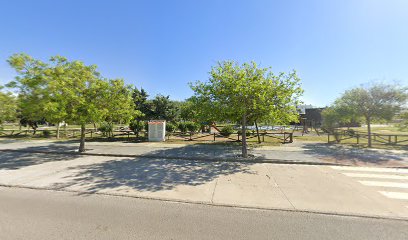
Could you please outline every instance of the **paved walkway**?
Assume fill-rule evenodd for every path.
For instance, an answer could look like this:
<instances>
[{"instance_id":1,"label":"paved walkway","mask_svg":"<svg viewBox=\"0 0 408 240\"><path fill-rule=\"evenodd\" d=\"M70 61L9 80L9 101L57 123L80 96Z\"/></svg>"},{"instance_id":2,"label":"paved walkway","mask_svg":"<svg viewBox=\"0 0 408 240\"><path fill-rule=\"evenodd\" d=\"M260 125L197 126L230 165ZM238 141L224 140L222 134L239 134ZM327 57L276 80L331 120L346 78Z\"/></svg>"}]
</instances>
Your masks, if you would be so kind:
<instances>
[{"instance_id":1,"label":"paved walkway","mask_svg":"<svg viewBox=\"0 0 408 240\"><path fill-rule=\"evenodd\" d=\"M331 145L323 143L311 142L296 142L294 143L275 147L269 146L264 146L250 150L252 157L249 159L285 163L331 164L365 166L404 167L408 167L408 155L406 151L396 150L361 149L339 145ZM230 146L211 144L184 144L150 143L96 142L86 142L87 154L95 154L117 156L138 156L167 158L213 160L242 160L239 156L241 151L239 146ZM73 153L77 151L78 146L78 142L74 141L47 141L43 140L31 141L9 140L0 140L0 150L20 150L30 152L44 152Z\"/></svg>"},{"instance_id":2,"label":"paved walkway","mask_svg":"<svg viewBox=\"0 0 408 240\"><path fill-rule=\"evenodd\" d=\"M246 207L318 212L352 215L358 215L408 219L408 187L408 169L386 168L351 167L287 164L228 162L190 161L173 159L134 157L87 156L67 154L50 154L8 151L0 151L0 186L36 188L77 192L82 195L97 193L209 204Z\"/></svg>"}]
</instances>

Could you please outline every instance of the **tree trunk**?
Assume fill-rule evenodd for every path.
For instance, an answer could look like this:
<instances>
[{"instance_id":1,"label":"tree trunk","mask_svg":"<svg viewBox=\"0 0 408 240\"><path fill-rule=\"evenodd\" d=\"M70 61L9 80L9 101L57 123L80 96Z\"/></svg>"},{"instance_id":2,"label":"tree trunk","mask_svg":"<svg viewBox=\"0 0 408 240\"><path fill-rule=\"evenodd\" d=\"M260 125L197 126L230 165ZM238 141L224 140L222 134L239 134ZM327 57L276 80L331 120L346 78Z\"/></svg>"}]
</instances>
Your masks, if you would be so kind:
<instances>
[{"instance_id":1,"label":"tree trunk","mask_svg":"<svg viewBox=\"0 0 408 240\"><path fill-rule=\"evenodd\" d=\"M57 126L56 138L59 139L60 137L60 123L58 123Z\"/></svg>"},{"instance_id":2,"label":"tree trunk","mask_svg":"<svg viewBox=\"0 0 408 240\"><path fill-rule=\"evenodd\" d=\"M79 152L85 152L85 133L86 129L85 128L85 124L81 124L81 132L80 141Z\"/></svg>"},{"instance_id":3,"label":"tree trunk","mask_svg":"<svg viewBox=\"0 0 408 240\"><path fill-rule=\"evenodd\" d=\"M94 127L94 131L97 131L97 127L95 122L93 122Z\"/></svg>"},{"instance_id":4,"label":"tree trunk","mask_svg":"<svg viewBox=\"0 0 408 240\"><path fill-rule=\"evenodd\" d=\"M257 135L259 145L261 142L259 131L256 119L255 122L255 124Z\"/></svg>"},{"instance_id":5,"label":"tree trunk","mask_svg":"<svg viewBox=\"0 0 408 240\"><path fill-rule=\"evenodd\" d=\"M366 119L367 126L368 140L368 147L370 148L372 147L371 130L371 121L370 116L367 116Z\"/></svg>"},{"instance_id":6,"label":"tree trunk","mask_svg":"<svg viewBox=\"0 0 408 240\"><path fill-rule=\"evenodd\" d=\"M243 158L247 158L248 156L247 150L246 133L246 116L244 113L242 120L242 156Z\"/></svg>"}]
</instances>

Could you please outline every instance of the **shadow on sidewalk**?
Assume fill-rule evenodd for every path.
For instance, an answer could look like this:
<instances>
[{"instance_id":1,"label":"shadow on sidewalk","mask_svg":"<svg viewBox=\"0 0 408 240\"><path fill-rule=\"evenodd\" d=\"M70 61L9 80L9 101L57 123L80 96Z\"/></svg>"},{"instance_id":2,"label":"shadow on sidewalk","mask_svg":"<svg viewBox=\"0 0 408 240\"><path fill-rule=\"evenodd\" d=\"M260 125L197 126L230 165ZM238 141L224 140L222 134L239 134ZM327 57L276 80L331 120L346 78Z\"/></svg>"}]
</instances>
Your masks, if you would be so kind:
<instances>
[{"instance_id":1,"label":"shadow on sidewalk","mask_svg":"<svg viewBox=\"0 0 408 240\"><path fill-rule=\"evenodd\" d=\"M95 160L93 164L81 165L81 158L86 156L72 154L57 154L51 153L56 151L65 152L71 152L77 149L76 145L66 145L54 143L43 146L38 146L19 149L25 152L5 151L0 153L0 169L11 170L15 170L32 165L38 165L53 161L74 160L79 163L60 171L66 172L68 175L61 179L57 178L50 183L50 187L56 189L61 189L69 187L73 187L87 193L91 193L119 187L127 187L139 191L151 191L170 190L180 185L197 186L211 181L223 175L227 175L241 172L251 174L250 166L253 163L225 162L220 162L196 160L181 160L171 159L171 157L180 156L189 157L193 159L198 156L202 158L217 156L218 158L236 156L238 148L234 146L221 147L197 145L193 144L181 147L177 147L165 149L157 149L149 153L149 157L120 157L98 156L87 156L87 162L91 162L90 157ZM32 151L45 151L49 150L50 153L29 153L30 149Z\"/></svg>"},{"instance_id":2,"label":"shadow on sidewalk","mask_svg":"<svg viewBox=\"0 0 408 240\"><path fill-rule=\"evenodd\" d=\"M376 150L372 149L362 148L353 147L339 144L315 143L306 143L301 147L306 151L303 153L310 155L320 158L338 163L363 163L380 164L384 164L388 162L404 162L408 163L408 158L407 154L397 153L390 151L384 150L380 152Z\"/></svg>"},{"instance_id":3,"label":"shadow on sidewalk","mask_svg":"<svg viewBox=\"0 0 408 240\"><path fill-rule=\"evenodd\" d=\"M157 158L153 157L120 158L90 165L73 167L68 170L76 173L64 179L64 183L53 185L57 188L62 188L73 187L87 193L94 193L103 190L121 187L127 187L139 191L152 191L170 190L180 185L197 186L211 181L222 175L227 175L241 172L250 174L254 173L249 168L252 163L223 162L214 162L194 160L188 160L164 159L159 156L172 156L176 154L190 155L195 154L205 154L202 146L190 145L176 148L160 150L156 150L153 154L157 155Z\"/></svg>"},{"instance_id":4,"label":"shadow on sidewalk","mask_svg":"<svg viewBox=\"0 0 408 240\"><path fill-rule=\"evenodd\" d=\"M189 159L218 159L218 160L239 158L241 155L241 150L239 146L231 145L202 144L196 143L198 144L192 144L181 147L174 148L160 149L148 152L149 153L145 153L150 156L163 157L167 157L167 158L171 157Z\"/></svg>"},{"instance_id":5,"label":"shadow on sidewalk","mask_svg":"<svg viewBox=\"0 0 408 240\"><path fill-rule=\"evenodd\" d=\"M72 187L78 188L87 193L92 193L104 190L120 187L127 187L139 191L153 191L170 190L180 185L197 186L213 180L222 175L227 175L241 172L248 173L252 173L249 168L249 164L237 163L196 161L176 160L169 160L146 158L127 158L116 160L70 169L75 171L80 170L76 175L68 177L68 181L61 184L57 184L53 187L61 188Z\"/></svg>"},{"instance_id":6,"label":"shadow on sidewalk","mask_svg":"<svg viewBox=\"0 0 408 240\"><path fill-rule=\"evenodd\" d=\"M16 170L25 167L33 165L37 165L52 161L73 160L82 156L78 155L64 154L53 154L53 153L74 151L76 148L72 146L65 146L61 145L55 146L52 144L48 146L43 146L29 147L21 149L23 151L0 151L0 170ZM34 153L37 151L48 151L48 149L54 149L49 153L45 154L39 153Z\"/></svg>"}]
</instances>

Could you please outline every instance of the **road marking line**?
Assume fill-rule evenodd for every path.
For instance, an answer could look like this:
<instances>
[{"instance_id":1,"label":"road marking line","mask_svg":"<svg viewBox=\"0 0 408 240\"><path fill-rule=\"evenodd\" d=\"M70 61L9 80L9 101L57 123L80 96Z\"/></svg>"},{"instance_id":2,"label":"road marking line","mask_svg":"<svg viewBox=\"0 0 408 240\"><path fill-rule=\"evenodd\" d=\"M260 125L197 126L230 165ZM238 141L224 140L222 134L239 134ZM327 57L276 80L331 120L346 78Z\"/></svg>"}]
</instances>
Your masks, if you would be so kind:
<instances>
[{"instance_id":1,"label":"road marking line","mask_svg":"<svg viewBox=\"0 0 408 240\"><path fill-rule=\"evenodd\" d=\"M408 174L408 169L390 168L383 168L365 167L357 167L339 166L331 166L331 168L336 170L353 171L374 172L393 173L397 173Z\"/></svg>"},{"instance_id":2,"label":"road marking line","mask_svg":"<svg viewBox=\"0 0 408 240\"><path fill-rule=\"evenodd\" d=\"M357 181L364 185L369 186L386 187L403 188L407 188L408 190L408 183L390 182L371 181L370 181Z\"/></svg>"},{"instance_id":3,"label":"road marking line","mask_svg":"<svg viewBox=\"0 0 408 240\"><path fill-rule=\"evenodd\" d=\"M362 178L370 178L387 179L391 179L404 180L408 180L408 176L394 175L381 174L359 173L343 173L341 174L345 175L349 177Z\"/></svg>"},{"instance_id":4,"label":"road marking line","mask_svg":"<svg viewBox=\"0 0 408 240\"><path fill-rule=\"evenodd\" d=\"M397 192L393 192L379 191L380 193L389 198L396 199L404 200L408 200L408 193Z\"/></svg>"}]
</instances>

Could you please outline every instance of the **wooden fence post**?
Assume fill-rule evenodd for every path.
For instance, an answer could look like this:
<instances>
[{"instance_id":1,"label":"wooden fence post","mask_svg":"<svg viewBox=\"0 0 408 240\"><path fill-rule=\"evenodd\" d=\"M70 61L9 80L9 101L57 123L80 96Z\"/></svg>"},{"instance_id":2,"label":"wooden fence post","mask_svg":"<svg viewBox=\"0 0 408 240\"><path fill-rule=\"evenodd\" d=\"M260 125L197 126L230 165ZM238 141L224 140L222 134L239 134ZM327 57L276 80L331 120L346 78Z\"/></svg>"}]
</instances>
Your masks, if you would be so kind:
<instances>
[{"instance_id":1,"label":"wooden fence post","mask_svg":"<svg viewBox=\"0 0 408 240\"><path fill-rule=\"evenodd\" d=\"M213 135L214 142L215 142L216 136L215 132Z\"/></svg>"}]
</instances>

